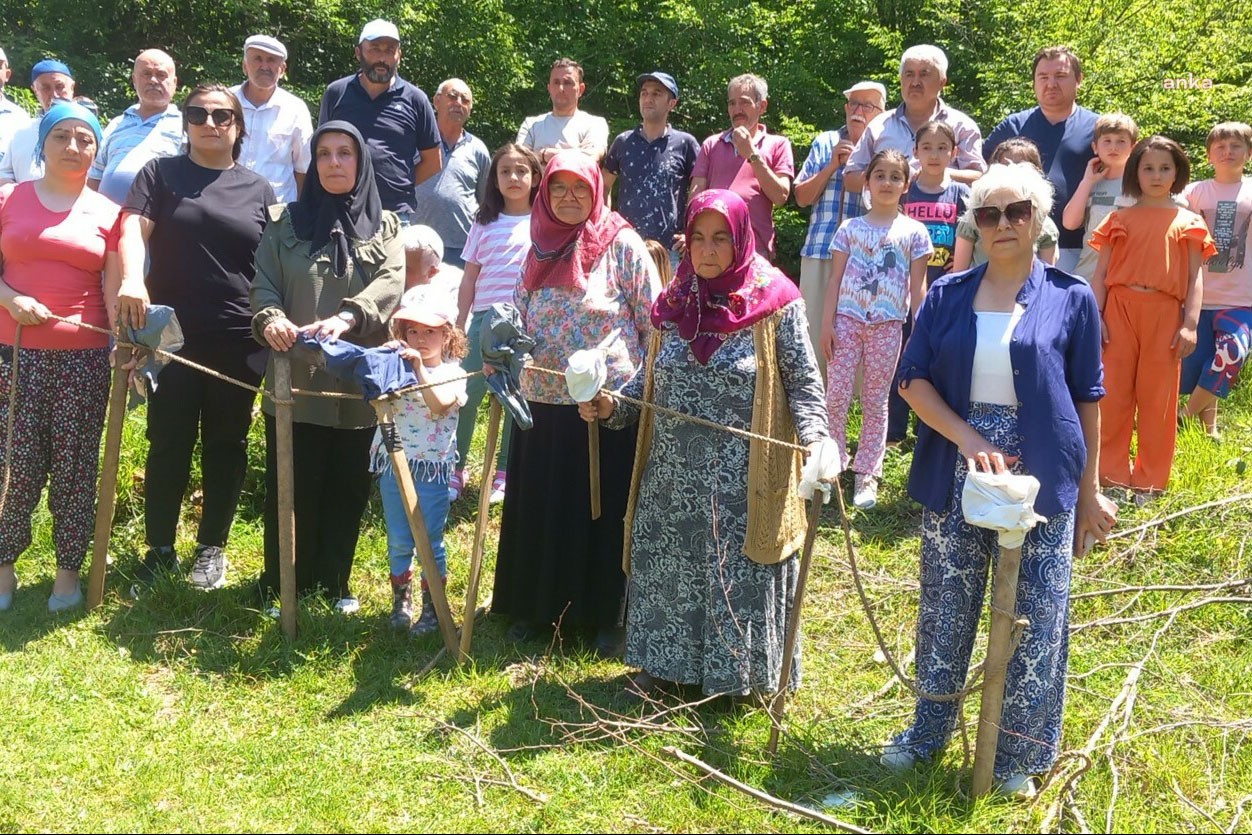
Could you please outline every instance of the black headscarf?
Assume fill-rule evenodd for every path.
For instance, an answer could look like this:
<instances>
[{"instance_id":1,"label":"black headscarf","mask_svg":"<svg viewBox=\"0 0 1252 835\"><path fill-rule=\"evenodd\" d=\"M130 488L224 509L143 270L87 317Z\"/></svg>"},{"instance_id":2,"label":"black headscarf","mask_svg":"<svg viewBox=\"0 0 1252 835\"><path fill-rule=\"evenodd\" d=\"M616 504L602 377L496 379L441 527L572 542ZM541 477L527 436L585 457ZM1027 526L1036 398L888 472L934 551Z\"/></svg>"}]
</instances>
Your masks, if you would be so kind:
<instances>
[{"instance_id":1,"label":"black headscarf","mask_svg":"<svg viewBox=\"0 0 1252 835\"><path fill-rule=\"evenodd\" d=\"M330 242L334 242L334 270L337 277L343 278L349 270L350 247L349 240L364 241L374 237L381 225L382 209L374 176L371 155L359 131L347 121L329 121L320 126L311 139L312 162L298 199L289 209L295 234L301 241L311 241L311 255L315 256ZM354 140L358 154L356 180L351 192L335 195L326 192L317 173L316 160L318 143L323 135L332 132L346 134Z\"/></svg>"}]
</instances>

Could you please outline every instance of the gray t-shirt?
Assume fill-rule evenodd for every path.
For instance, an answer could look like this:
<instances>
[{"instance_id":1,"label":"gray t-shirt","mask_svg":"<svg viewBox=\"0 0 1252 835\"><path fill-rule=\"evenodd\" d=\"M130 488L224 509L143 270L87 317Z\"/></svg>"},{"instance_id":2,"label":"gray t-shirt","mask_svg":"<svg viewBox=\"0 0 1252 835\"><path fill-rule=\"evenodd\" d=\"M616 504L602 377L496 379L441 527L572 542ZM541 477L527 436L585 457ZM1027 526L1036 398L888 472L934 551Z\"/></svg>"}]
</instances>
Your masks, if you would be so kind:
<instances>
[{"instance_id":1,"label":"gray t-shirt","mask_svg":"<svg viewBox=\"0 0 1252 835\"><path fill-rule=\"evenodd\" d=\"M444 164L442 170L416 187L414 210L411 223L429 225L439 234L445 247L463 248L471 226L475 219L486 184L486 178L490 167L491 155L484 143L466 130L454 148L441 141Z\"/></svg>"},{"instance_id":2,"label":"gray t-shirt","mask_svg":"<svg viewBox=\"0 0 1252 835\"><path fill-rule=\"evenodd\" d=\"M1110 179L1100 179L1093 187L1089 199L1083 233L1083 247L1074 272L1090 281L1097 265L1099 253L1089 245L1090 235L1116 207L1116 201L1122 194L1122 177Z\"/></svg>"}]
</instances>

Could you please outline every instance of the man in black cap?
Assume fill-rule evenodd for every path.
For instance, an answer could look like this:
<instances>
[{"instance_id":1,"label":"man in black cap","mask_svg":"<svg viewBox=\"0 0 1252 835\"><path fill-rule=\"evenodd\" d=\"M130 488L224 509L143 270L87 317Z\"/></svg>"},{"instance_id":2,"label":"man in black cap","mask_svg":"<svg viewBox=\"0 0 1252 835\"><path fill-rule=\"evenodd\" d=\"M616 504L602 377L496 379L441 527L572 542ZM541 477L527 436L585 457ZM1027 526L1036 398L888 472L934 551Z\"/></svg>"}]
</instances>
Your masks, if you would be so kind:
<instances>
[{"instance_id":1,"label":"man in black cap","mask_svg":"<svg viewBox=\"0 0 1252 835\"><path fill-rule=\"evenodd\" d=\"M656 240L671 250L671 261L676 265L679 255L674 246L674 235L682 230L688 193L699 144L692 134L672 129L668 118L678 101L678 88L672 76L663 72L652 72L638 76L639 106L642 122L636 129L620 133L612 143L604 161L604 183L606 200L614 182L620 179L617 210L645 237Z\"/></svg>"}]
</instances>

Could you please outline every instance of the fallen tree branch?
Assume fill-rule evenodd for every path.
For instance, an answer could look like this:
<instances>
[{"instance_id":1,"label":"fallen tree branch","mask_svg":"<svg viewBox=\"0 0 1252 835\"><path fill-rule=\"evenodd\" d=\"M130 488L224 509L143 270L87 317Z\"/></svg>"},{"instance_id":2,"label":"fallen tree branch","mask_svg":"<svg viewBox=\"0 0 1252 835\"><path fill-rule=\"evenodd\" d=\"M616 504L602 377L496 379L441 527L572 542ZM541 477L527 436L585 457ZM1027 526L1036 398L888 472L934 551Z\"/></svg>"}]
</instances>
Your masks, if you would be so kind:
<instances>
[{"instance_id":1,"label":"fallen tree branch","mask_svg":"<svg viewBox=\"0 0 1252 835\"><path fill-rule=\"evenodd\" d=\"M863 835L867 835L870 831L829 816L812 809L781 799L734 779L701 760L686 753L672 746L665 746L662 750L666 754L694 767L706 775L774 808L814 820L841 831Z\"/></svg>"},{"instance_id":2,"label":"fallen tree branch","mask_svg":"<svg viewBox=\"0 0 1252 835\"><path fill-rule=\"evenodd\" d=\"M1125 586L1102 590L1079 593L1070 595L1070 601L1129 593L1158 592L1190 592L1228 590L1252 586L1252 578L1244 578L1218 583L1194 585L1165 585Z\"/></svg>"},{"instance_id":3,"label":"fallen tree branch","mask_svg":"<svg viewBox=\"0 0 1252 835\"><path fill-rule=\"evenodd\" d=\"M1167 617L1171 618L1181 613L1209 605L1218 604L1252 604L1252 596L1239 596L1235 597L1211 597L1174 607L1170 609L1133 616L1101 619L1080 624L1074 624L1069 627L1072 634L1094 627L1137 623Z\"/></svg>"},{"instance_id":4,"label":"fallen tree branch","mask_svg":"<svg viewBox=\"0 0 1252 835\"><path fill-rule=\"evenodd\" d=\"M550 799L549 795L528 788L518 783L516 776L511 768L499 754L475 735L469 731L456 725L436 719L436 724L442 728L454 730L462 735L480 750L488 755L500 765L507 778L507 783L476 777L475 781L491 782L506 785L539 805L545 805Z\"/></svg>"},{"instance_id":5,"label":"fallen tree branch","mask_svg":"<svg viewBox=\"0 0 1252 835\"><path fill-rule=\"evenodd\" d=\"M1208 509L1252 500L1252 493L1241 494L1189 507L1155 519L1135 527L1113 533L1107 537L1107 541L1113 541L1166 523L1175 519Z\"/></svg>"}]
</instances>

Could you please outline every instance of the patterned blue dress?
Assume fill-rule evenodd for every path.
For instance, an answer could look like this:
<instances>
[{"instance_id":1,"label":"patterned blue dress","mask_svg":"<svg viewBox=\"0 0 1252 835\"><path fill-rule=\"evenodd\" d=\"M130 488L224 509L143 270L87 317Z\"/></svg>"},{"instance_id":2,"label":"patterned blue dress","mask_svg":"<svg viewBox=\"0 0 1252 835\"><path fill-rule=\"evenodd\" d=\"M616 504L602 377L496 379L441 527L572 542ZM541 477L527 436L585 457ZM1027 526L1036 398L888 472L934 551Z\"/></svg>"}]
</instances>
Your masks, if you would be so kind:
<instances>
[{"instance_id":1,"label":"patterned blue dress","mask_svg":"<svg viewBox=\"0 0 1252 835\"><path fill-rule=\"evenodd\" d=\"M649 458L643 474L632 531L631 574L628 587L626 662L662 679L701 686L706 693L774 692L779 684L787 617L794 599L797 559L766 566L751 561L742 553L747 531L747 481L749 446L747 439L656 414ZM731 427L750 428L757 366L752 328L731 334L706 365L697 363L687 343L673 330L664 330L654 370L654 402ZM803 303L797 300L784 309L777 325L777 354L783 384L800 441L806 445L827 437L827 419L821 380L809 341ZM612 429L636 422L639 409L621 402L606 424ZM644 380L640 372L624 388L625 395L641 398ZM798 683L798 655L792 683Z\"/></svg>"}]
</instances>

